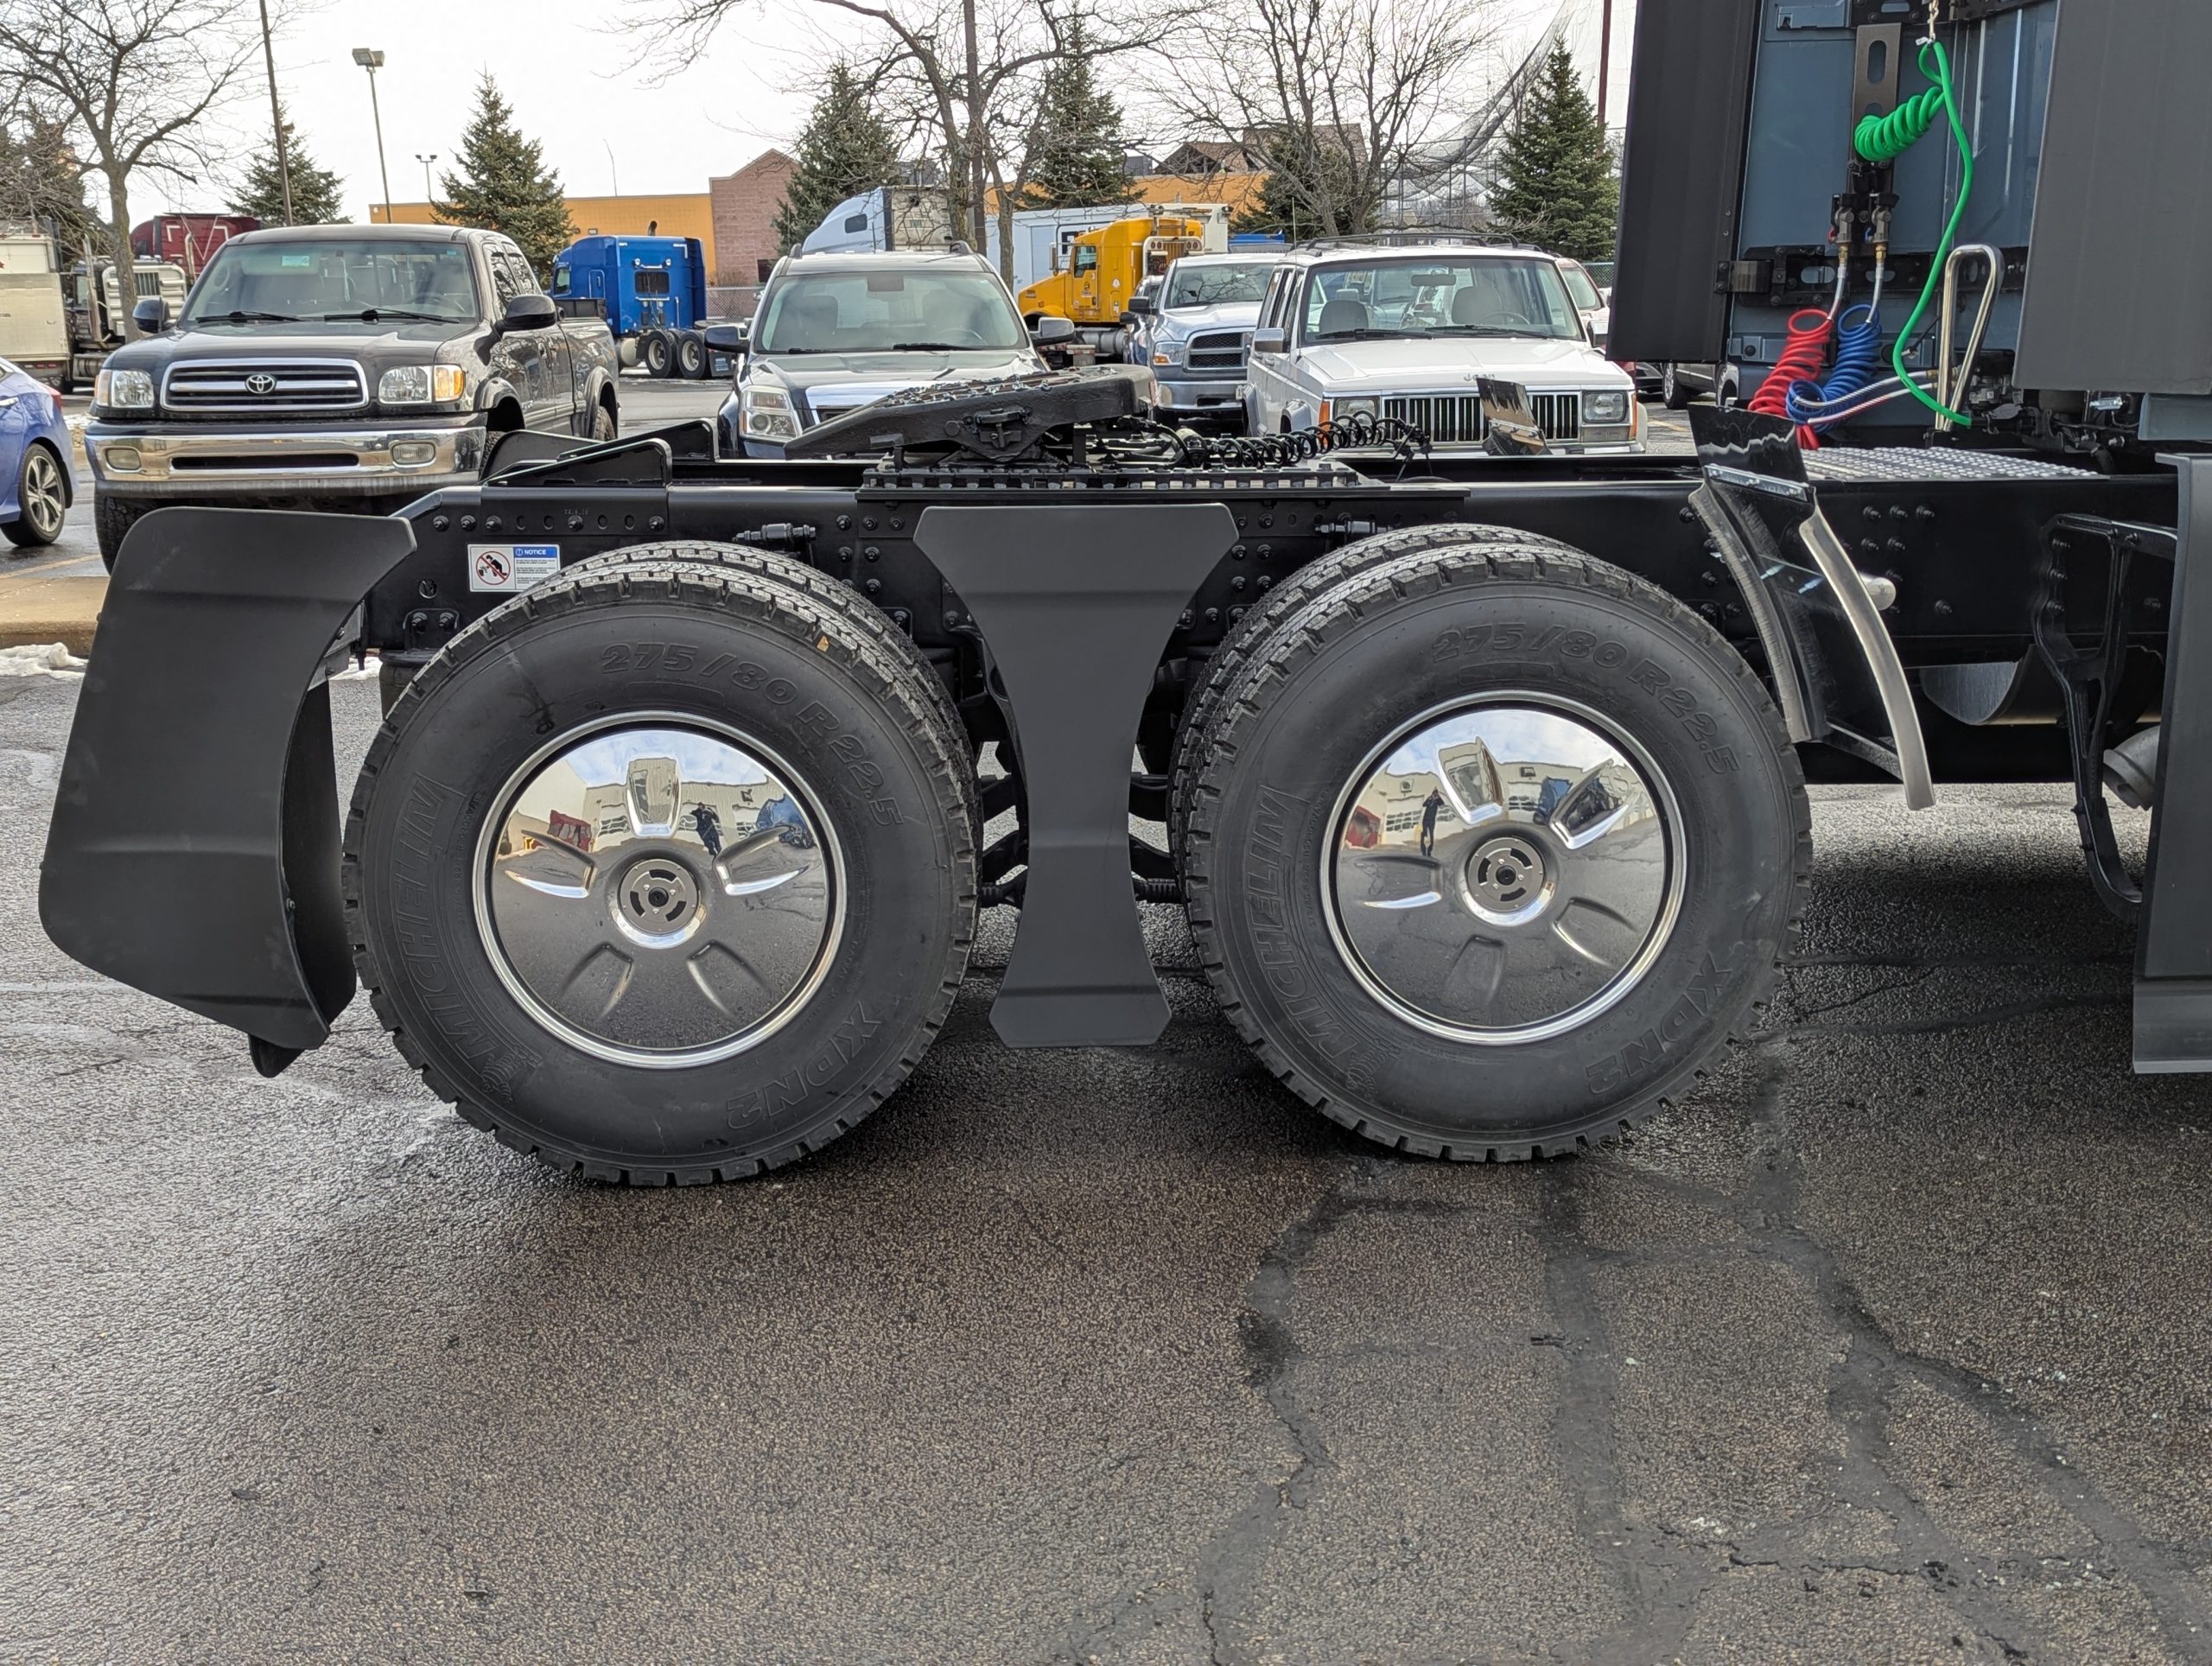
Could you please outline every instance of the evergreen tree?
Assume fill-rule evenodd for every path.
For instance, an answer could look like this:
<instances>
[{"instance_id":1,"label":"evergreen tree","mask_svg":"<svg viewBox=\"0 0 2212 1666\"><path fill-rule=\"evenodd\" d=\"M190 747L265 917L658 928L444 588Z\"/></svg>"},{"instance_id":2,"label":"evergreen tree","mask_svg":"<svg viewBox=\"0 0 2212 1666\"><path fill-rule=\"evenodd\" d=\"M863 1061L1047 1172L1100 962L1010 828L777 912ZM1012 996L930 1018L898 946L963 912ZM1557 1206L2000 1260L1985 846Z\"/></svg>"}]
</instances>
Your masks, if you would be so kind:
<instances>
[{"instance_id":1,"label":"evergreen tree","mask_svg":"<svg viewBox=\"0 0 2212 1666\"><path fill-rule=\"evenodd\" d=\"M521 137L511 111L487 71L478 82L479 111L462 135L456 172L443 173L441 182L446 200L432 205L433 216L441 223L497 231L512 238L543 280L550 273L553 258L575 236L558 175L544 165L541 143Z\"/></svg>"},{"instance_id":2,"label":"evergreen tree","mask_svg":"<svg viewBox=\"0 0 2212 1666\"><path fill-rule=\"evenodd\" d=\"M1303 143L1287 129L1270 138L1266 148L1268 168L1256 199L1231 222L1236 232L1284 234L1293 243L1318 236L1358 234L1370 230L1371 212L1363 209L1357 200L1361 194L1351 158L1342 145L1310 138ZM1326 224L1320 207L1325 201L1336 223Z\"/></svg>"},{"instance_id":3,"label":"evergreen tree","mask_svg":"<svg viewBox=\"0 0 2212 1666\"><path fill-rule=\"evenodd\" d=\"M1496 219L1511 235L1552 252L1585 260L1610 258L1614 250L1619 190L1610 146L1591 99L1586 92L1564 46L1555 48L1507 138L1490 206Z\"/></svg>"},{"instance_id":4,"label":"evergreen tree","mask_svg":"<svg viewBox=\"0 0 2212 1666\"><path fill-rule=\"evenodd\" d=\"M316 166L299 140L296 128L280 105L285 156L289 163L292 223L299 225L335 224L346 218L340 200L342 181L334 173ZM285 224L285 197L277 149L273 141L250 162L228 205L232 213L255 216L269 226Z\"/></svg>"},{"instance_id":5,"label":"evergreen tree","mask_svg":"<svg viewBox=\"0 0 2212 1666\"><path fill-rule=\"evenodd\" d=\"M1126 149L1119 105L1097 82L1094 57L1086 48L1080 16L1071 19L1064 41L1065 55L1048 64L1043 78L1034 130L1038 137L1022 200L1026 207L1084 207L1127 202L1134 193L1123 163Z\"/></svg>"},{"instance_id":6,"label":"evergreen tree","mask_svg":"<svg viewBox=\"0 0 2212 1666\"><path fill-rule=\"evenodd\" d=\"M869 88L848 63L832 65L826 82L796 143L795 169L772 220L781 251L787 252L811 233L835 205L865 191L895 181L901 172L896 136L873 104Z\"/></svg>"}]
</instances>

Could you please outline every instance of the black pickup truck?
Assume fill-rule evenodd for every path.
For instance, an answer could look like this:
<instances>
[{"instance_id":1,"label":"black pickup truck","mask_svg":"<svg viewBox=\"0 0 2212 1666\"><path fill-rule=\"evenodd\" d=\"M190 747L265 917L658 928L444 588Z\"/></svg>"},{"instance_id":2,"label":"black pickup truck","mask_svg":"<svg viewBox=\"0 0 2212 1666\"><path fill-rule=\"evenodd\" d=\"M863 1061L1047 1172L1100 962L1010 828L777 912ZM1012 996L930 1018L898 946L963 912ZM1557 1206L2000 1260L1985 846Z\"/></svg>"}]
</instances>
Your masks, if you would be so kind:
<instances>
[{"instance_id":1,"label":"black pickup truck","mask_svg":"<svg viewBox=\"0 0 2212 1666\"><path fill-rule=\"evenodd\" d=\"M442 227L347 226L273 229L232 238L210 261L175 321L157 298L140 302L138 322L153 334L112 353L97 381L87 441L100 551L111 566L130 523L146 510L168 504L388 512L440 487L474 483L490 434L524 427L607 441L617 436L617 355L603 321L561 318L515 244L498 232Z\"/></svg>"}]
</instances>

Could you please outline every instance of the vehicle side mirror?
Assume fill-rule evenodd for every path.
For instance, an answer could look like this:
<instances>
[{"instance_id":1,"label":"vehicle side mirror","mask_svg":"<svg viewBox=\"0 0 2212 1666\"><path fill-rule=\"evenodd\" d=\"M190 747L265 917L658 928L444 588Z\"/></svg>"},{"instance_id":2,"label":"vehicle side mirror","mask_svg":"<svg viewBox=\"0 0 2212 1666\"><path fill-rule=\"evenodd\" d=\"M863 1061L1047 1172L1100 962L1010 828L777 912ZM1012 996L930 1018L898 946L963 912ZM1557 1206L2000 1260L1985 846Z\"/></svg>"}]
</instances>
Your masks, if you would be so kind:
<instances>
[{"instance_id":1,"label":"vehicle side mirror","mask_svg":"<svg viewBox=\"0 0 2212 1666\"><path fill-rule=\"evenodd\" d=\"M712 351L734 355L741 354L747 351L749 337L749 325L743 322L722 322L706 325L703 333L704 344Z\"/></svg>"},{"instance_id":2,"label":"vehicle side mirror","mask_svg":"<svg viewBox=\"0 0 2212 1666\"><path fill-rule=\"evenodd\" d=\"M1140 295L1131 297L1128 306L1128 311L1139 316L1148 316L1156 314L1157 305L1153 296Z\"/></svg>"},{"instance_id":3,"label":"vehicle side mirror","mask_svg":"<svg viewBox=\"0 0 2212 1666\"><path fill-rule=\"evenodd\" d=\"M1280 328L1256 329L1251 336L1249 351L1254 353L1280 354L1287 352L1287 332Z\"/></svg>"},{"instance_id":4,"label":"vehicle side mirror","mask_svg":"<svg viewBox=\"0 0 2212 1666\"><path fill-rule=\"evenodd\" d=\"M1072 320L1057 316L1042 316L1038 319L1031 332L1034 344L1040 346L1060 344L1073 340L1077 334Z\"/></svg>"},{"instance_id":5,"label":"vehicle side mirror","mask_svg":"<svg viewBox=\"0 0 2212 1666\"><path fill-rule=\"evenodd\" d=\"M134 325L143 333L149 334L159 334L166 328L168 321L168 305L165 298L158 296L139 297L133 308L131 315Z\"/></svg>"},{"instance_id":6,"label":"vehicle side mirror","mask_svg":"<svg viewBox=\"0 0 2212 1666\"><path fill-rule=\"evenodd\" d=\"M505 331L531 331L553 327L558 320L558 308L551 298L541 293L517 294L507 300L500 323Z\"/></svg>"}]
</instances>

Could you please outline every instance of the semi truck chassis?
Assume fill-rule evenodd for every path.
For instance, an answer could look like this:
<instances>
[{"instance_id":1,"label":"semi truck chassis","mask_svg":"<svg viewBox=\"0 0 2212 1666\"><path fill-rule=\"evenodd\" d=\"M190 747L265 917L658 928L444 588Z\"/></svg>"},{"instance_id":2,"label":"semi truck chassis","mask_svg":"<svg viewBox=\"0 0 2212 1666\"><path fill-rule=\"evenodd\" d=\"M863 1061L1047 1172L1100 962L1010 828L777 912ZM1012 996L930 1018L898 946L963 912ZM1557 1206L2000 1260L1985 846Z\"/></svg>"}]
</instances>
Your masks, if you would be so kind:
<instances>
[{"instance_id":1,"label":"semi truck chassis","mask_svg":"<svg viewBox=\"0 0 2212 1666\"><path fill-rule=\"evenodd\" d=\"M1799 452L1788 423L1738 411L1696 413L1700 460L1427 459L1414 436L1351 432L1286 448L1160 440L1101 375L916 397L872 415L880 460L717 461L703 423L603 445L512 435L474 489L440 491L389 519L183 508L149 513L122 549L66 758L40 892L48 933L86 965L245 1033L265 1075L323 1041L361 981L403 1053L471 1120L566 1171L644 1184L735 1179L803 1155L872 1111L918 1062L961 985L978 907L1017 906L1020 920L991 1021L1013 1046L1141 1046L1168 1018L1141 932L1140 903L1182 903L1222 1006L1267 1066L1323 1113L1402 1151L1493 1160L1574 1150L1663 1109L1764 1008L1795 938L1808 877L1807 779L1895 780L1914 805L1961 780L2071 780L2098 893L2139 924L2134 1031L2139 1069L2212 1068L2212 586L2190 582L2190 551L2212 548L2212 459L2120 474L1969 449ZM341 816L325 677L335 650L378 653L391 677L387 718ZM2126 872L2105 809L2108 754L2153 781L2149 871ZM1510 432L1515 390L1485 388Z\"/></svg>"}]
</instances>

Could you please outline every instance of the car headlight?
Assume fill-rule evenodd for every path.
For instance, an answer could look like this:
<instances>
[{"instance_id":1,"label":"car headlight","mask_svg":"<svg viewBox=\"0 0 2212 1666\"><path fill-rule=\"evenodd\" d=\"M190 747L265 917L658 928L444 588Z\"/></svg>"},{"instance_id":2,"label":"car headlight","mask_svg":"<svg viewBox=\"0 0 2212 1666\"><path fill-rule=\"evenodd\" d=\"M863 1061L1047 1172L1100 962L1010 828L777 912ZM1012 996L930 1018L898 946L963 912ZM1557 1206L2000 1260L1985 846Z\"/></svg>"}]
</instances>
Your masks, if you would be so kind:
<instances>
[{"instance_id":1,"label":"car headlight","mask_svg":"<svg viewBox=\"0 0 2212 1666\"><path fill-rule=\"evenodd\" d=\"M747 385L741 397L741 429L745 436L779 442L797 437L801 430L789 395L779 389Z\"/></svg>"},{"instance_id":2,"label":"car headlight","mask_svg":"<svg viewBox=\"0 0 2212 1666\"><path fill-rule=\"evenodd\" d=\"M155 404L153 379L149 372L130 369L115 370L103 369L96 374L93 404L110 410L151 410Z\"/></svg>"},{"instance_id":3,"label":"car headlight","mask_svg":"<svg viewBox=\"0 0 2212 1666\"><path fill-rule=\"evenodd\" d=\"M1379 415L1379 398L1373 397L1337 398L1328 402L1324 420L1341 420L1348 418L1371 417Z\"/></svg>"},{"instance_id":4,"label":"car headlight","mask_svg":"<svg viewBox=\"0 0 2212 1666\"><path fill-rule=\"evenodd\" d=\"M1586 391L1581 394L1581 416L1584 423L1594 425L1618 424L1627 421L1629 394L1625 390Z\"/></svg>"},{"instance_id":5,"label":"car headlight","mask_svg":"<svg viewBox=\"0 0 2212 1666\"><path fill-rule=\"evenodd\" d=\"M1173 366L1181 365L1184 361L1187 344L1180 339L1160 342L1154 347L1151 361L1154 366Z\"/></svg>"},{"instance_id":6,"label":"car headlight","mask_svg":"<svg viewBox=\"0 0 2212 1666\"><path fill-rule=\"evenodd\" d=\"M445 403L459 399L464 391L463 368L454 364L400 366L383 372L378 384L377 400L379 404L423 404Z\"/></svg>"}]
</instances>

